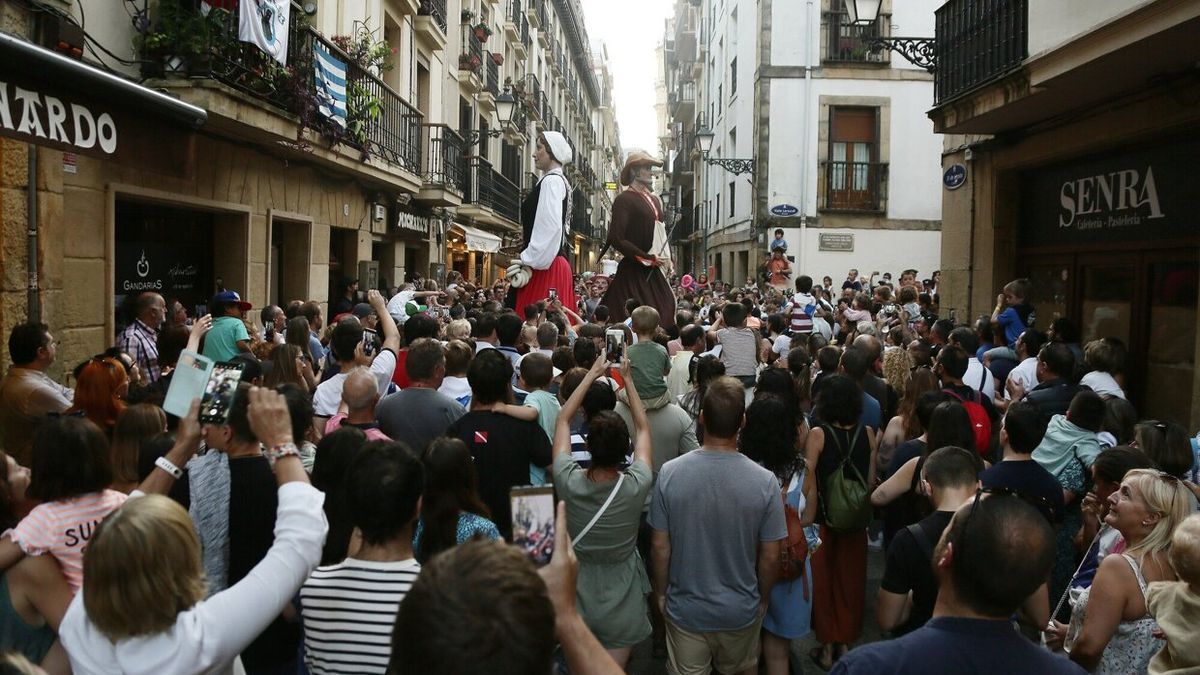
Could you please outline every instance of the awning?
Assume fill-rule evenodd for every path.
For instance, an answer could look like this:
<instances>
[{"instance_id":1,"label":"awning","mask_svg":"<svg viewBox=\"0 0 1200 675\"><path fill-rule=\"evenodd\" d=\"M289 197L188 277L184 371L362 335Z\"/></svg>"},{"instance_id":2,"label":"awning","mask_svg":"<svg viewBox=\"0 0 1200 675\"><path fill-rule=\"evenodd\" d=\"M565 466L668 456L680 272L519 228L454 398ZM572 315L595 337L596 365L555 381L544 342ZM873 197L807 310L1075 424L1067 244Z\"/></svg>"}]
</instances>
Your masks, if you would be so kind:
<instances>
[{"instance_id":1,"label":"awning","mask_svg":"<svg viewBox=\"0 0 1200 675\"><path fill-rule=\"evenodd\" d=\"M499 251L501 246L502 240L500 236L488 232L480 229L455 223L452 227L461 231L465 236L466 247L468 250L487 253L495 253Z\"/></svg>"}]
</instances>

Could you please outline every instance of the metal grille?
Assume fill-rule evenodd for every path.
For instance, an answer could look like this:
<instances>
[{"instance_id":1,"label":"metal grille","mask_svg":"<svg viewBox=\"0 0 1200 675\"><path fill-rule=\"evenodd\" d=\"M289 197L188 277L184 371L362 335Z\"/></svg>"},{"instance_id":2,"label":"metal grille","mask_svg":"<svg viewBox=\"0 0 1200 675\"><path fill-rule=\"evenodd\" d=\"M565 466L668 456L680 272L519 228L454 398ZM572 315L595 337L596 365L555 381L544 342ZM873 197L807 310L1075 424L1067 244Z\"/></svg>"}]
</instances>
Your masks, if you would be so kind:
<instances>
[{"instance_id":1,"label":"metal grille","mask_svg":"<svg viewBox=\"0 0 1200 675\"><path fill-rule=\"evenodd\" d=\"M821 208L828 210L873 211L881 212L886 210L886 185L888 165L883 163L861 162L828 161L822 163L824 184L821 196Z\"/></svg>"},{"instance_id":2,"label":"metal grille","mask_svg":"<svg viewBox=\"0 0 1200 675\"><path fill-rule=\"evenodd\" d=\"M421 125L422 132L427 150L425 170L422 177L426 183L444 187L462 193L464 189L466 165L463 153L465 143L461 135L445 124L426 124Z\"/></svg>"},{"instance_id":3,"label":"metal grille","mask_svg":"<svg viewBox=\"0 0 1200 675\"><path fill-rule=\"evenodd\" d=\"M886 24L891 18L885 15L878 17L874 24L865 26L850 24L845 13L831 12L825 14L827 30L827 40L824 60L831 61L870 63L887 63L889 51L885 49L873 53L871 49L873 41L882 35L881 26Z\"/></svg>"},{"instance_id":4,"label":"metal grille","mask_svg":"<svg viewBox=\"0 0 1200 675\"><path fill-rule=\"evenodd\" d=\"M1019 67L1028 55L1028 13L1027 0L950 0L935 12L936 52L935 101L939 105L1006 74Z\"/></svg>"},{"instance_id":5,"label":"metal grille","mask_svg":"<svg viewBox=\"0 0 1200 675\"><path fill-rule=\"evenodd\" d=\"M448 31L447 20L446 0L421 0L419 7L419 15L431 16L444 34Z\"/></svg>"}]
</instances>

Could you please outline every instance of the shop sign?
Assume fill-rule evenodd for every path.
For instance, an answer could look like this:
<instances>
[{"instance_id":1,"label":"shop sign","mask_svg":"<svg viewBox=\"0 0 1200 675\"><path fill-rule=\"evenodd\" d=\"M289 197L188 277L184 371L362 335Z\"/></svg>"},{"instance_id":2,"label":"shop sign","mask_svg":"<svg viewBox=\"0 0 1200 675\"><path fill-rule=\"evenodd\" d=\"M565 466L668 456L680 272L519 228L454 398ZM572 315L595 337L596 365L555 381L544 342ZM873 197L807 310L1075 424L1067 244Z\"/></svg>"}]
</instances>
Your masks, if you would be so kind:
<instances>
[{"instance_id":1,"label":"shop sign","mask_svg":"<svg viewBox=\"0 0 1200 675\"><path fill-rule=\"evenodd\" d=\"M396 221L396 227L401 230L418 233L423 236L429 236L434 219L430 217L397 210Z\"/></svg>"},{"instance_id":2,"label":"shop sign","mask_svg":"<svg viewBox=\"0 0 1200 675\"><path fill-rule=\"evenodd\" d=\"M843 233L819 233L819 251L853 252L854 248L854 235Z\"/></svg>"},{"instance_id":3,"label":"shop sign","mask_svg":"<svg viewBox=\"0 0 1200 675\"><path fill-rule=\"evenodd\" d=\"M71 100L64 100L34 88L25 88L0 80L0 128L6 136L42 145L54 145L68 150L91 151L104 155L112 155L117 149L117 126L111 113L98 107Z\"/></svg>"},{"instance_id":4,"label":"shop sign","mask_svg":"<svg viewBox=\"0 0 1200 675\"><path fill-rule=\"evenodd\" d=\"M1061 165L1026 174L1022 181L1021 239L1023 244L1059 244L1116 242L1195 237L1194 215L1200 207L1200 200L1190 178L1190 165L1200 148L1200 142L1193 141L1107 155L1082 162Z\"/></svg>"},{"instance_id":5,"label":"shop sign","mask_svg":"<svg viewBox=\"0 0 1200 675\"><path fill-rule=\"evenodd\" d=\"M116 247L115 272L116 292L118 296L150 291L157 292L165 296L192 296L205 290L199 286L202 272L198 264L188 261L195 253L185 241L175 246L154 242L145 242L144 244L122 243Z\"/></svg>"},{"instance_id":6,"label":"shop sign","mask_svg":"<svg viewBox=\"0 0 1200 675\"><path fill-rule=\"evenodd\" d=\"M957 163L948 167L943 174L943 183L946 189L951 190L956 190L965 183L967 172L965 165Z\"/></svg>"}]
</instances>

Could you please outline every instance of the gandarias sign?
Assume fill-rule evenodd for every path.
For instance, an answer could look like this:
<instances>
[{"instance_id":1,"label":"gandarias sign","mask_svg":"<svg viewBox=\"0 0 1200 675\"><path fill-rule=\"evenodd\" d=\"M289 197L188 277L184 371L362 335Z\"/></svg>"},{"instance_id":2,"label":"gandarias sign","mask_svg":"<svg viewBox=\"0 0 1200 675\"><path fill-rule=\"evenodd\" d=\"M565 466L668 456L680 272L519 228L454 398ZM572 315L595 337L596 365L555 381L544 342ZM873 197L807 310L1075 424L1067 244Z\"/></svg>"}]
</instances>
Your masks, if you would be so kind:
<instances>
[{"instance_id":1,"label":"gandarias sign","mask_svg":"<svg viewBox=\"0 0 1200 675\"><path fill-rule=\"evenodd\" d=\"M1196 215L1200 207L1200 197L1191 180L1189 167L1200 150L1200 140L1162 146L1118 152L1084 161L1050 167L1025 174L1022 179L1021 243L1025 245L1044 245L1143 241L1154 239L1179 239L1197 236Z\"/></svg>"},{"instance_id":2,"label":"gandarias sign","mask_svg":"<svg viewBox=\"0 0 1200 675\"><path fill-rule=\"evenodd\" d=\"M118 143L117 125L110 111L98 109L96 105L67 100L33 89L28 89L0 80L0 129L4 135L43 145L50 145L64 149L92 154L111 155L116 152Z\"/></svg>"}]
</instances>

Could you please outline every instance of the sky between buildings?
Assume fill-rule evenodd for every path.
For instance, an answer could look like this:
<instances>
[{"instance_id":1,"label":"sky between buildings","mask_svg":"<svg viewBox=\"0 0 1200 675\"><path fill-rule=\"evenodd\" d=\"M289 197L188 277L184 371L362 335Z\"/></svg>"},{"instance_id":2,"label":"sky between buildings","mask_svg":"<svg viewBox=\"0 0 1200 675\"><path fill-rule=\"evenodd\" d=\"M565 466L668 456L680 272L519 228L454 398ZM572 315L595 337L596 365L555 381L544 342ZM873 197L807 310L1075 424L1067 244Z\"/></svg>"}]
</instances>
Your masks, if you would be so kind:
<instances>
[{"instance_id":1,"label":"sky between buildings","mask_svg":"<svg viewBox=\"0 0 1200 675\"><path fill-rule=\"evenodd\" d=\"M655 154L657 147L657 136L655 112L655 79L658 69L654 53L664 34L664 23L671 10L672 0L582 0L586 26L590 39L602 41L606 44L614 83L614 100L622 144L626 149L640 148Z\"/></svg>"}]
</instances>

